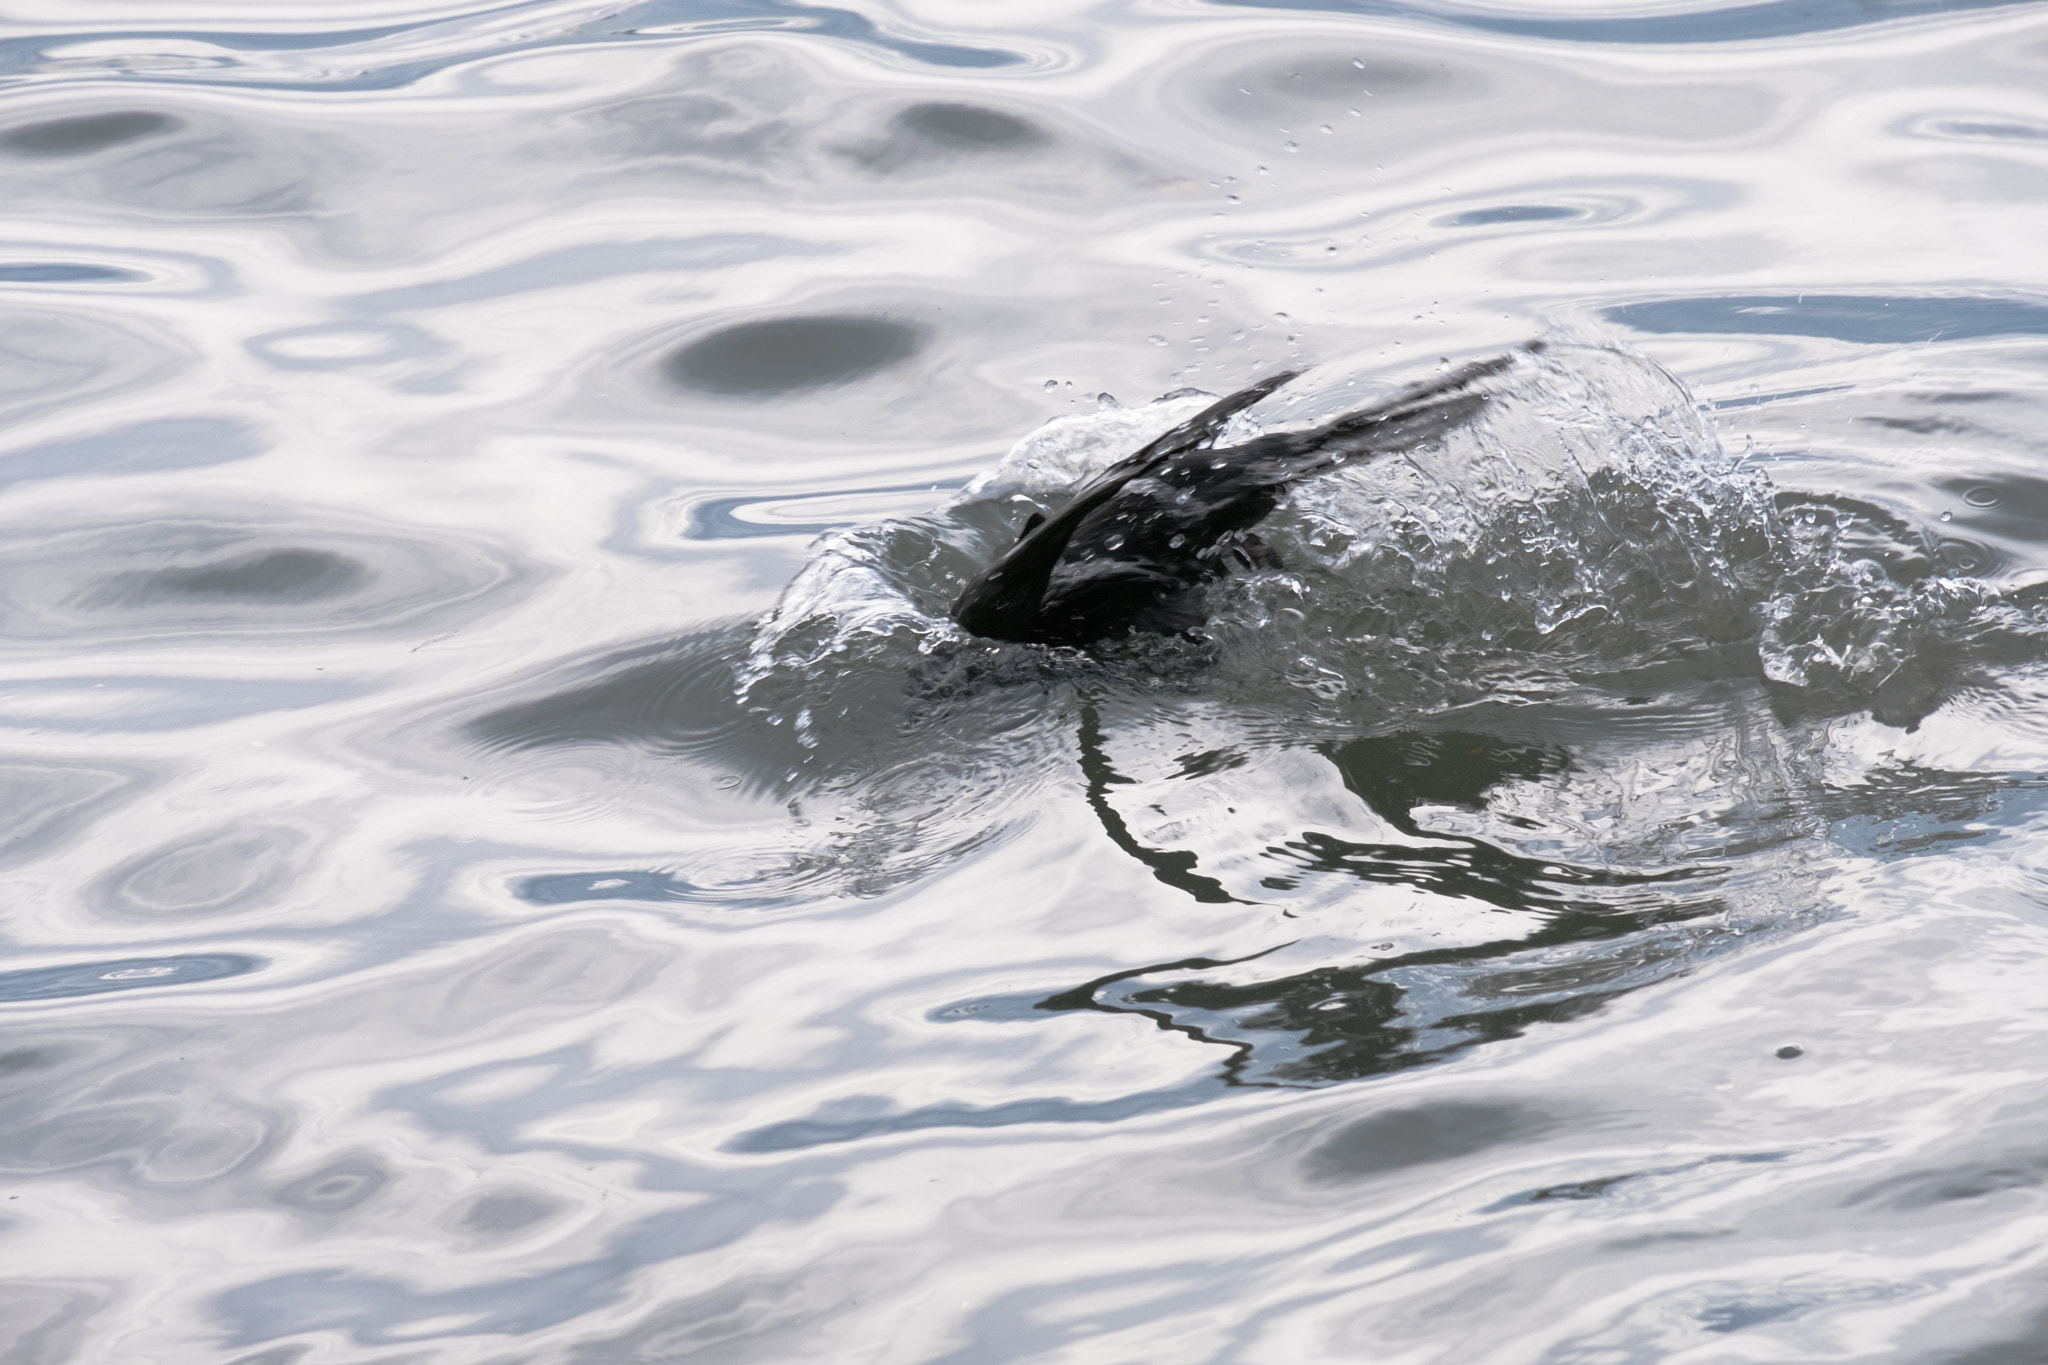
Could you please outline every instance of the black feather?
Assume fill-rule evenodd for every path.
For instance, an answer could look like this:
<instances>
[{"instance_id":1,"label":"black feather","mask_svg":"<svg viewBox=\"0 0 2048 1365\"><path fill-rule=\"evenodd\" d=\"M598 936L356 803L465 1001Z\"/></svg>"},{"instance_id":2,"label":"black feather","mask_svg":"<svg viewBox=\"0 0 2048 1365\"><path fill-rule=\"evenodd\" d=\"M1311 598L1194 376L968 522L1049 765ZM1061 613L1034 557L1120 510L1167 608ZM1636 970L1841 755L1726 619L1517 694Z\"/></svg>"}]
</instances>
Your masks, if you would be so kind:
<instances>
[{"instance_id":1,"label":"black feather","mask_svg":"<svg viewBox=\"0 0 2048 1365\"><path fill-rule=\"evenodd\" d=\"M1008 641L1085 645L1134 630L1167 635L1188 630L1205 621L1204 588L1237 561L1259 568L1271 565L1271 552L1247 532L1272 511L1287 485L1352 460L1408 451L1472 420L1488 401L1472 384L1511 365L1512 356L1474 364L1310 431L1271 434L1231 448L1207 448L1231 417L1268 396L1300 372L1282 372L1224 398L1091 480L1067 507L1049 518L1035 514L1015 547L967 586L953 607L957 623L976 635Z\"/></svg>"}]
</instances>

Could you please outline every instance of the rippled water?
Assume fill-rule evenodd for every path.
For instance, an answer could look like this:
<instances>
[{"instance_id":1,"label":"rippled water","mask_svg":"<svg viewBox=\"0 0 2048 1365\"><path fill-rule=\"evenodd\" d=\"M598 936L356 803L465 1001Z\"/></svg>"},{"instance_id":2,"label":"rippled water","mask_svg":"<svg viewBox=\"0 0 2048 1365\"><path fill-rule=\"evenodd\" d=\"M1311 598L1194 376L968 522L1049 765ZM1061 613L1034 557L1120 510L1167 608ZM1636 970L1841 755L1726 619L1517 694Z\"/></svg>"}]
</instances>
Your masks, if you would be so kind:
<instances>
[{"instance_id":1,"label":"rippled water","mask_svg":"<svg viewBox=\"0 0 2048 1365\"><path fill-rule=\"evenodd\" d=\"M1368 0L1060 6L750 0L309 6L25 1L0 20L0 780L6 949L0 979L0 1362L484 1362L1867 1361L2008 1365L2048 1360L2048 873L2048 17L2038 5L1890 0L1448 6ZM1507 354L1480 416L1435 444L1300 483L1261 531L1278 562L1222 581L1199 638L1066 651L974 641L947 619L959 587L1085 477L1235 386L1310 365L1232 434L1324 419L1466 361Z\"/></svg>"}]
</instances>

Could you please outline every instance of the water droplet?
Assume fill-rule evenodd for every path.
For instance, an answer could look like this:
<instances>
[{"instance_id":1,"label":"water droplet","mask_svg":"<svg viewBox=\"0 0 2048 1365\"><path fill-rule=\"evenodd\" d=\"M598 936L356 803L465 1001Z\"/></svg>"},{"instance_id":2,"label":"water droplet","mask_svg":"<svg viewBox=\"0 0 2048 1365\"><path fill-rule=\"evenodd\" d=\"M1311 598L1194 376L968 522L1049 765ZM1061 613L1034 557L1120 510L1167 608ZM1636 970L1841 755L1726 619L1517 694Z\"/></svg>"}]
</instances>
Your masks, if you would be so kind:
<instances>
[{"instance_id":1,"label":"water droplet","mask_svg":"<svg viewBox=\"0 0 2048 1365\"><path fill-rule=\"evenodd\" d=\"M1333 134L1333 129L1332 125L1326 124L1320 125L1320 131L1325 134Z\"/></svg>"},{"instance_id":2,"label":"water droplet","mask_svg":"<svg viewBox=\"0 0 2048 1365\"><path fill-rule=\"evenodd\" d=\"M1048 392L1054 391L1059 387L1059 382L1053 379L1049 379L1043 383L1043 389Z\"/></svg>"},{"instance_id":3,"label":"water droplet","mask_svg":"<svg viewBox=\"0 0 2048 1365\"><path fill-rule=\"evenodd\" d=\"M1290 140L1284 143L1284 151L1291 153L1298 152L1299 146L1296 141Z\"/></svg>"},{"instance_id":4,"label":"water droplet","mask_svg":"<svg viewBox=\"0 0 2048 1365\"><path fill-rule=\"evenodd\" d=\"M1096 395L1097 406L1099 411L1116 410L1120 405L1117 399L1111 394L1107 392L1101 392Z\"/></svg>"},{"instance_id":5,"label":"water droplet","mask_svg":"<svg viewBox=\"0 0 2048 1365\"><path fill-rule=\"evenodd\" d=\"M1120 532L1107 537L1104 543L1105 549L1113 553L1121 548L1125 543L1125 538Z\"/></svg>"},{"instance_id":6,"label":"water droplet","mask_svg":"<svg viewBox=\"0 0 2048 1365\"><path fill-rule=\"evenodd\" d=\"M1157 346L1164 346L1168 344L1167 338L1162 335L1154 334L1148 337L1149 342Z\"/></svg>"},{"instance_id":7,"label":"water droplet","mask_svg":"<svg viewBox=\"0 0 2048 1365\"><path fill-rule=\"evenodd\" d=\"M1169 540L1169 547L1177 549L1183 547L1186 543L1186 535L1177 533ZM1181 496L1185 497L1185 493Z\"/></svg>"},{"instance_id":8,"label":"water droplet","mask_svg":"<svg viewBox=\"0 0 2048 1365\"><path fill-rule=\"evenodd\" d=\"M1362 70L1365 69L1365 64L1362 59L1354 58L1352 64L1354 68Z\"/></svg>"},{"instance_id":9,"label":"water droplet","mask_svg":"<svg viewBox=\"0 0 2048 1365\"><path fill-rule=\"evenodd\" d=\"M1945 523L1953 520L1953 513L1945 510L1939 514L1939 520Z\"/></svg>"}]
</instances>

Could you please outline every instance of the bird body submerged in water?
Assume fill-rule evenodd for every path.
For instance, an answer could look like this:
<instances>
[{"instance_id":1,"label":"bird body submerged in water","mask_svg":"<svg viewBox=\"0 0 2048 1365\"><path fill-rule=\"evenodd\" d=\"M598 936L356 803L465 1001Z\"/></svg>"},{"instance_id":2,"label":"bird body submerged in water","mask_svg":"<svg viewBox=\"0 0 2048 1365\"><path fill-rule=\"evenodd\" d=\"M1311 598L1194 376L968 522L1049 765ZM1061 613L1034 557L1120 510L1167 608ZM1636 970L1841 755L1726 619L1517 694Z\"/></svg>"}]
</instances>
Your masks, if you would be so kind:
<instances>
[{"instance_id":1,"label":"bird body submerged in water","mask_svg":"<svg viewBox=\"0 0 2048 1365\"><path fill-rule=\"evenodd\" d=\"M1032 517L1015 547L968 585L954 604L955 621L975 635L1004 641L1081 646L1135 632L1161 634L1183 633L1206 621L1205 588L1236 564L1269 568L1271 554L1247 532L1273 510L1289 484L1351 462L1409 451L1471 421L1489 400L1474 384L1512 365L1511 355L1462 367L1449 375L1308 431L1272 433L1226 449L1211 445L1230 419L1298 376L1298 370L1276 374L1219 401L1090 480L1058 514Z\"/></svg>"}]
</instances>

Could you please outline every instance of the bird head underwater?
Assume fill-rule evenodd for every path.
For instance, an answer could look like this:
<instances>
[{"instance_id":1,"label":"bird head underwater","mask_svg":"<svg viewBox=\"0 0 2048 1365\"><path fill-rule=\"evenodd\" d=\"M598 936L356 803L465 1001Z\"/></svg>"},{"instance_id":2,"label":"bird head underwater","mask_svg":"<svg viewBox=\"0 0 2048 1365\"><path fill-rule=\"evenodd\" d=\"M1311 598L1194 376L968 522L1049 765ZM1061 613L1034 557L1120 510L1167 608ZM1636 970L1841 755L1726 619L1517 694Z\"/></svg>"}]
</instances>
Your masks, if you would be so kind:
<instances>
[{"instance_id":1,"label":"bird head underwater","mask_svg":"<svg viewBox=\"0 0 2048 1365\"><path fill-rule=\"evenodd\" d=\"M1487 402L1475 383L1508 368L1510 357L1466 365L1444 378L1408 389L1391 401L1339 417L1307 431L1263 435L1228 448L1213 444L1230 420L1301 375L1283 371L1221 399L1089 480L1057 514L1030 517L1017 545L970 583L953 606L953 618L968 632L994 640L1079 646L1134 631L1161 634L1184 632L1204 622L1203 588L1233 568L1278 568L1270 549L1250 530L1272 513L1287 486L1347 463L1412 451L1473 418Z\"/></svg>"},{"instance_id":2,"label":"bird head underwater","mask_svg":"<svg viewBox=\"0 0 2048 1365\"><path fill-rule=\"evenodd\" d=\"M1300 706L1351 728L1493 699L1552 699L1602 679L1625 695L1701 677L1751 676L1795 709L1869 709L1888 724L1912 725L1971 672L1987 638L2034 631L2032 600L1976 581L1898 570L1928 561L1929 535L1876 505L1833 494L1780 491L1759 465L1724 453L1707 416L1675 376L1617 344L1550 339L1457 366L1335 415L1260 426L1255 414L1268 399L1303 388L1304 371L1280 372L1221 398L1181 391L1152 405L1052 421L934 511L829 533L753 633L741 689L766 711L821 716L856 675L990 680L1144 658L1154 673L1170 658L1200 662L1206 690ZM1296 394L1295 410L1330 412L1333 390Z\"/></svg>"},{"instance_id":3,"label":"bird head underwater","mask_svg":"<svg viewBox=\"0 0 2048 1365\"><path fill-rule=\"evenodd\" d=\"M1980 817L2032 781L2012 774L1934 771L1896 756L1897 737L1967 683L2048 658L2048 618L2025 589L1940 574L1923 532L1871 502L1775 487L1763 469L1723 451L1709 418L1676 377L1618 346L1554 340L1456 366L1361 406L1352 389L1283 372L1221 398L1191 393L1049 422L938 507L829 531L763 616L614 648L465 701L464 734L531 783L536 751L555 750L658 830L659 864L584 865L532 877L520 894L550 905L620 896L793 914L880 895L989 859L985 874L1084 921L1203 914L1235 952L1134 964L1028 1002L974 1003L967 1012L1125 1011L1232 1052L1231 1083L1321 1084L1422 1063L1662 979L1757 932L1826 912L1807 860L1839 830Z\"/></svg>"}]
</instances>

